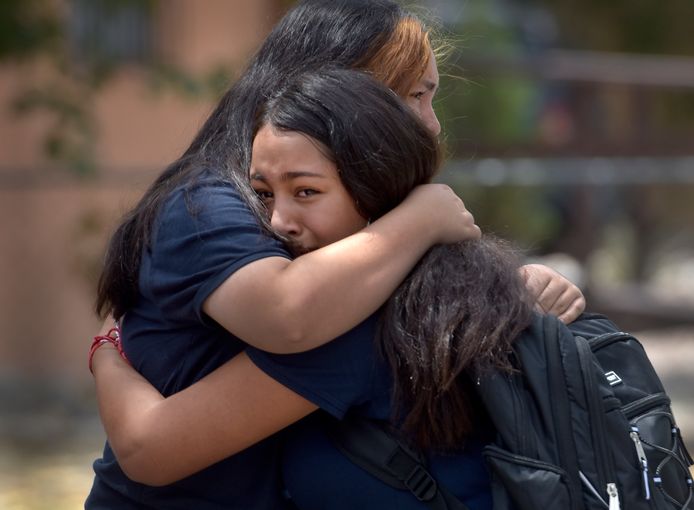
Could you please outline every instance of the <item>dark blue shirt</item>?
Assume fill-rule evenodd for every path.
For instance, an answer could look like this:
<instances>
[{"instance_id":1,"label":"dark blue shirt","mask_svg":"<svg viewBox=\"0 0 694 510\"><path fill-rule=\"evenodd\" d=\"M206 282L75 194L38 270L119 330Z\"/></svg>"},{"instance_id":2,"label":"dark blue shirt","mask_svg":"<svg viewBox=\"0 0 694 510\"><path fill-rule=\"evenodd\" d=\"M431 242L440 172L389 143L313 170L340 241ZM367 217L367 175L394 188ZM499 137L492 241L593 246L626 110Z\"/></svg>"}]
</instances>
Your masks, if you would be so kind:
<instances>
[{"instance_id":1,"label":"dark blue shirt","mask_svg":"<svg viewBox=\"0 0 694 510\"><path fill-rule=\"evenodd\" d=\"M208 175L187 190L177 189L160 211L151 248L144 252L139 279L139 302L125 315L123 344L131 364L166 396L184 389L239 353L247 346L204 314L202 306L207 297L234 272L248 263L270 256L290 257L280 243L261 232L256 220L233 187ZM89 510L107 508L210 509L282 509L284 504L280 498L279 437L273 436L236 455L181 481L165 487L154 488L130 481L119 467L107 442L102 458L94 461L95 481L85 506Z\"/></svg>"},{"instance_id":2,"label":"dark blue shirt","mask_svg":"<svg viewBox=\"0 0 694 510\"><path fill-rule=\"evenodd\" d=\"M319 348L299 354L281 355L272 354L248 347L247 352L257 366L281 383L314 403L333 416L342 419L348 410L373 419L388 420L392 413L390 368L378 353L374 343L377 316L372 316L359 326L335 340ZM411 510L428 508L408 492L400 491L390 487L349 461L328 439L318 417L309 417L289 431L285 447L283 470L287 491L301 510L333 509L338 510L378 510L388 508ZM468 506L470 510L491 510L492 506L489 477L482 459L482 442L471 437L460 450L449 454L428 454L429 467L436 479Z\"/></svg>"}]
</instances>

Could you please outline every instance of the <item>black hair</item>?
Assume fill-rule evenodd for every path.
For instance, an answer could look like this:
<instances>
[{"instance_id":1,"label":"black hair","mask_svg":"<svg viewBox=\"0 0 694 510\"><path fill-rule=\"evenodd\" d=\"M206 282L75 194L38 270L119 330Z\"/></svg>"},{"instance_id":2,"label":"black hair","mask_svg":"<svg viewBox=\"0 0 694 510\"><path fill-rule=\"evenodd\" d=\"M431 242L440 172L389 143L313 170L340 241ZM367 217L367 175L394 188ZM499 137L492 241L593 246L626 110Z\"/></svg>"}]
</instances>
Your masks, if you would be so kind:
<instances>
[{"instance_id":1,"label":"black hair","mask_svg":"<svg viewBox=\"0 0 694 510\"><path fill-rule=\"evenodd\" d=\"M429 182L439 167L439 152L437 140L396 94L365 73L352 70L324 68L300 75L268 101L258 116L255 131L268 124L275 130L297 132L307 135L322 145L326 156L336 164L342 183L353 198L361 215L369 220L375 220L398 205L416 185Z\"/></svg>"},{"instance_id":2,"label":"black hair","mask_svg":"<svg viewBox=\"0 0 694 510\"><path fill-rule=\"evenodd\" d=\"M263 225L267 228L261 204L250 186L247 176L255 121L258 108L288 79L305 69L328 62L337 67L351 67L363 61L389 39L398 22L406 13L392 0L304 0L289 12L271 32L238 81L227 91L183 155L166 168L149 188L134 209L127 214L115 231L109 243L97 290L96 311L102 316L110 312L118 319L137 302L139 269L143 251L150 245L153 224L161 206L175 188L190 185L204 172L212 172L236 188Z\"/></svg>"},{"instance_id":3,"label":"black hair","mask_svg":"<svg viewBox=\"0 0 694 510\"><path fill-rule=\"evenodd\" d=\"M485 235L482 239L464 241L456 244L436 246L429 250L384 306L379 323L379 347L390 365L393 376L394 408L393 418L407 438L421 447L444 451L460 449L466 438L478 429L486 414L475 397L474 380L477 375L491 369L510 372L513 341L529 325L532 314L532 302L519 272L520 259L509 244Z\"/></svg>"},{"instance_id":4,"label":"black hair","mask_svg":"<svg viewBox=\"0 0 694 510\"><path fill-rule=\"evenodd\" d=\"M490 237L431 248L383 307L379 323L378 343L393 372L394 423L399 424L408 438L426 448L457 449L473 430L481 410L475 406L468 374L494 368L509 370L513 341L530 322L532 306L519 272L519 258L509 245ZM397 206L415 186L430 181L437 171L440 156L436 140L407 106L390 90L364 73L352 70L318 69L298 76L275 94L259 112L255 131L268 124L272 129L302 133L319 142L328 157L336 163L342 181L364 217L375 219Z\"/></svg>"}]
</instances>

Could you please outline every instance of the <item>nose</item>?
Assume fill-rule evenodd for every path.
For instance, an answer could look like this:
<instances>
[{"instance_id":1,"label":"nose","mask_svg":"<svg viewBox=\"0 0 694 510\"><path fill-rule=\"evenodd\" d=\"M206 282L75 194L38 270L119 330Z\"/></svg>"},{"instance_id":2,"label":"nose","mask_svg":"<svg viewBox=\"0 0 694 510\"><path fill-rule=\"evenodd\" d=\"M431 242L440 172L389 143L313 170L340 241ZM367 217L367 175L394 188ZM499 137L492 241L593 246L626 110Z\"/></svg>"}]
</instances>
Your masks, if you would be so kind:
<instances>
[{"instance_id":1,"label":"nose","mask_svg":"<svg viewBox=\"0 0 694 510\"><path fill-rule=\"evenodd\" d=\"M433 108L433 106L429 106L423 116L422 120L424 124L430 131L434 136L439 137L441 130L441 126L439 121Z\"/></svg>"},{"instance_id":2,"label":"nose","mask_svg":"<svg viewBox=\"0 0 694 510\"><path fill-rule=\"evenodd\" d=\"M271 226L278 234L289 237L297 237L300 233L300 224L297 219L290 206L282 201L275 200L271 214Z\"/></svg>"}]
</instances>

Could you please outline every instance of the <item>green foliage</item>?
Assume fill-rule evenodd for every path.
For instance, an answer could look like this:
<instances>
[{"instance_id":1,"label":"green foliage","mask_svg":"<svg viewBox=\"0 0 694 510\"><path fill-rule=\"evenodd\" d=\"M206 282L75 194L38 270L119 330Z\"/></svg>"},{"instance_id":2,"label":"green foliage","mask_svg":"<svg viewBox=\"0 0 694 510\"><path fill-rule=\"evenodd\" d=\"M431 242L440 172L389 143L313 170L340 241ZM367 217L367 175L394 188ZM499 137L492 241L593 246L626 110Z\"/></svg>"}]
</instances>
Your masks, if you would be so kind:
<instances>
[{"instance_id":1,"label":"green foliage","mask_svg":"<svg viewBox=\"0 0 694 510\"><path fill-rule=\"evenodd\" d=\"M594 51L610 51L643 53L692 55L694 51L694 40L691 36L691 28L694 17L694 3L689 0L671 0L656 2L649 0L534 0L535 5L543 5L554 14L559 24L564 46Z\"/></svg>"},{"instance_id":2,"label":"green foliage","mask_svg":"<svg viewBox=\"0 0 694 510\"><path fill-rule=\"evenodd\" d=\"M51 48L62 37L60 24L56 14L51 8L51 4L43 0L3 0L0 4L0 62L5 60L26 58Z\"/></svg>"},{"instance_id":3,"label":"green foliage","mask_svg":"<svg viewBox=\"0 0 694 510\"><path fill-rule=\"evenodd\" d=\"M694 40L691 36L694 2L687 0L656 2L649 0L515 0L506 2L493 0L466 0L459 4L460 21L457 26L447 26L454 49L450 62L441 66L441 89L436 103L450 158L466 160L487 157L525 157L594 155L590 150L603 154L659 154L683 154L694 135L694 96L691 89L622 87L622 94L600 84L548 81L520 76L496 65L493 70L465 66L486 56L526 57L544 49L562 48L570 50L694 56ZM483 228L517 240L526 247L541 249L545 242L561 234L556 212L544 200L545 189L538 187L481 187L467 184L458 190ZM647 205L649 213L669 226L681 221L691 207L676 200L653 201ZM528 30L527 18L533 11L542 13L556 24L556 37L547 36L538 47L542 35ZM567 129L567 139L547 137L563 127ZM682 194L691 194L690 187L683 187ZM556 117L552 101L558 101Z\"/></svg>"},{"instance_id":4,"label":"green foliage","mask_svg":"<svg viewBox=\"0 0 694 510\"><path fill-rule=\"evenodd\" d=\"M481 143L488 145L499 145L507 143L522 143L528 141L535 134L528 126L528 119L531 114L535 89L528 81L509 79L486 80L482 82L472 82L444 76L441 79L441 91L436 106L452 156L465 158L475 155L463 152L472 144Z\"/></svg>"},{"instance_id":5,"label":"green foliage","mask_svg":"<svg viewBox=\"0 0 694 510\"><path fill-rule=\"evenodd\" d=\"M521 187L508 185L489 187L479 185L468 181L462 182L444 178L444 182L450 184L459 196L463 197L466 205L474 214L476 223L480 226L483 232L492 233L504 238L512 240L530 254L541 253L560 233L562 227L556 212L547 200L547 189L543 187Z\"/></svg>"},{"instance_id":6,"label":"green foliage","mask_svg":"<svg viewBox=\"0 0 694 510\"><path fill-rule=\"evenodd\" d=\"M105 86L122 67L136 65L146 72L153 92L171 90L185 97L197 100L218 97L233 77L229 68L217 68L201 76L193 76L174 66L161 63L152 52L125 59L100 36L99 30L117 22L128 27L133 13L151 21L159 4L158 0L67 0L65 15L56 9L54 0L2 0L0 4L0 61L29 61L39 59L50 64L52 72L47 80L29 85L14 98L12 110L17 116L26 116L40 112L48 115L51 120L43 145L46 156L80 177L93 176L98 170L95 158L95 149L98 133L94 110L96 93ZM97 23L91 30L82 32L78 40L70 30L71 17L80 9L84 10L82 15L96 19Z\"/></svg>"}]
</instances>

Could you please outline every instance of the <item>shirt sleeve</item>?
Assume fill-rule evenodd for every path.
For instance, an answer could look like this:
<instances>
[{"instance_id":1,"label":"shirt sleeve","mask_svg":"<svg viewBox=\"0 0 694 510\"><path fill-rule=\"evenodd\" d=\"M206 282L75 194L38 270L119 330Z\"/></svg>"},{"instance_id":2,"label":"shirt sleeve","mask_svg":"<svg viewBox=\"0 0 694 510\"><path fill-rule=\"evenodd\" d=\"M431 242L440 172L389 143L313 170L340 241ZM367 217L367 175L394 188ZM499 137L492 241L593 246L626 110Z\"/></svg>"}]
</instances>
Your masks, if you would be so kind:
<instances>
[{"instance_id":1,"label":"shirt sleeve","mask_svg":"<svg viewBox=\"0 0 694 510\"><path fill-rule=\"evenodd\" d=\"M144 256L140 284L143 293L160 307L165 316L198 322L208 320L202 309L203 303L214 290L238 269L254 261L268 257L290 257L280 242L264 232L251 212L234 187L226 183L206 181L187 191L182 189L176 191L160 212L152 245Z\"/></svg>"},{"instance_id":2,"label":"shirt sleeve","mask_svg":"<svg viewBox=\"0 0 694 510\"><path fill-rule=\"evenodd\" d=\"M293 354L273 354L249 346L246 351L252 361L262 370L280 383L318 406L338 419L342 419L350 407L361 405L370 399L374 375L377 371L378 360L374 343L376 319L371 317L352 330L325 345L309 351Z\"/></svg>"}]
</instances>

